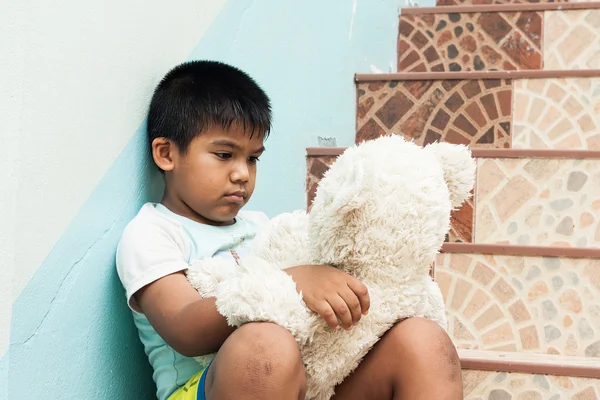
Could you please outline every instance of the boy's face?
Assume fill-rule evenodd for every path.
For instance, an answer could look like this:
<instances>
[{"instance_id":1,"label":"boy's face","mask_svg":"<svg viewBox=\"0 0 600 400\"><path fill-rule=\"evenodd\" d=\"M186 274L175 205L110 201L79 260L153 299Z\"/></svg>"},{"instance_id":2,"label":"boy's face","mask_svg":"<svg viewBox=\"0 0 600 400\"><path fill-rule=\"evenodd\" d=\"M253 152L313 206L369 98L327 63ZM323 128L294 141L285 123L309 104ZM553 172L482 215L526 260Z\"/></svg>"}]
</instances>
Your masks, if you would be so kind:
<instances>
[{"instance_id":1,"label":"boy's face","mask_svg":"<svg viewBox=\"0 0 600 400\"><path fill-rule=\"evenodd\" d=\"M166 188L163 204L174 212L202 223L213 225L228 225L234 223L234 218L240 210L249 200L254 190L258 157L264 152L263 135L256 134L251 137L238 124L234 124L226 131L218 127L210 128L191 142L186 153L182 154L174 145L170 146L172 166L169 170L165 170Z\"/></svg>"}]
</instances>

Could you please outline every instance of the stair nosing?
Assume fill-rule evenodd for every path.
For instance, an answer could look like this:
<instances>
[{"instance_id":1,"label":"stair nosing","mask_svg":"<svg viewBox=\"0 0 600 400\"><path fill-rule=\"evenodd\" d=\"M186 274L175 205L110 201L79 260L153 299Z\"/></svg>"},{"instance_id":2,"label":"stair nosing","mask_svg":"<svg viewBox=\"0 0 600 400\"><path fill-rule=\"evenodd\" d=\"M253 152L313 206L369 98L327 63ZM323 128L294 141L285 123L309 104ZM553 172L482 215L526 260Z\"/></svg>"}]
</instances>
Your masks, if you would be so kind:
<instances>
[{"instance_id":1,"label":"stair nosing","mask_svg":"<svg viewBox=\"0 0 600 400\"><path fill-rule=\"evenodd\" d=\"M517 352L502 352L483 350L476 350L458 349L462 369L473 370L478 370L541 374L573 377L600 378L600 359L591 357L579 357Z\"/></svg>"},{"instance_id":2,"label":"stair nosing","mask_svg":"<svg viewBox=\"0 0 600 400\"><path fill-rule=\"evenodd\" d=\"M552 159L556 158L575 159L600 159L600 150L581 150L559 149L507 149L501 148L497 149L483 148L472 148L471 153L474 158L535 158ZM306 147L307 157L338 156L342 154L348 147Z\"/></svg>"},{"instance_id":3,"label":"stair nosing","mask_svg":"<svg viewBox=\"0 0 600 400\"><path fill-rule=\"evenodd\" d=\"M508 244L493 244L475 243L453 242L447 242L442 245L441 253L478 254L484 254L504 256L544 257L575 258L583 258L600 259L600 248L586 247L547 246L536 246Z\"/></svg>"},{"instance_id":4,"label":"stair nosing","mask_svg":"<svg viewBox=\"0 0 600 400\"><path fill-rule=\"evenodd\" d=\"M522 3L479 5L455 5L447 6L425 7L402 8L400 11L400 16L413 15L440 14L496 12L515 12L526 11L530 12L539 11L557 11L591 9L600 9L600 2L593 1L591 2L565 3Z\"/></svg>"},{"instance_id":5,"label":"stair nosing","mask_svg":"<svg viewBox=\"0 0 600 400\"><path fill-rule=\"evenodd\" d=\"M426 80L466 80L503 79L507 80L516 79L542 79L565 78L583 78L600 77L600 69L580 69L578 70L520 70L498 71L470 71L448 72L409 72L366 74L357 73L354 77L355 83L363 83L385 81L403 81Z\"/></svg>"}]
</instances>

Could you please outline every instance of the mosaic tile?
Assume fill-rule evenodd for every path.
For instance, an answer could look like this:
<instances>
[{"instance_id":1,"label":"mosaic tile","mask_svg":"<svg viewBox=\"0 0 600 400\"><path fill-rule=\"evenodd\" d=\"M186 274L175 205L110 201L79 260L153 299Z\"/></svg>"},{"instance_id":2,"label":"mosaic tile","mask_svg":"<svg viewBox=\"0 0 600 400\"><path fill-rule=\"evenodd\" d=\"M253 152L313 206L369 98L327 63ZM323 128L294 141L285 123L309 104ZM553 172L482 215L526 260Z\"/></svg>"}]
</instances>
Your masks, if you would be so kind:
<instances>
[{"instance_id":1,"label":"mosaic tile","mask_svg":"<svg viewBox=\"0 0 600 400\"><path fill-rule=\"evenodd\" d=\"M436 261L436 279L444 296L449 322L449 331L458 348L517 352L555 354L588 357L600 357L600 307L597 300L600 296L600 259L555 258L453 254L440 254Z\"/></svg>"},{"instance_id":2,"label":"mosaic tile","mask_svg":"<svg viewBox=\"0 0 600 400\"><path fill-rule=\"evenodd\" d=\"M398 72L457 71L468 71L519 70L542 69L541 39L542 35L542 12L496 12L494 13L462 13L415 15L404 15L400 17L398 51Z\"/></svg>"},{"instance_id":3,"label":"mosaic tile","mask_svg":"<svg viewBox=\"0 0 600 400\"><path fill-rule=\"evenodd\" d=\"M478 159L475 228L474 243L494 243L545 246L600 247L600 159L579 160L573 159Z\"/></svg>"},{"instance_id":4,"label":"mosaic tile","mask_svg":"<svg viewBox=\"0 0 600 400\"><path fill-rule=\"evenodd\" d=\"M463 387L465 400L576 400L595 400L600 398L600 379L559 376L551 376L528 374L469 370L463 370Z\"/></svg>"},{"instance_id":5,"label":"mosaic tile","mask_svg":"<svg viewBox=\"0 0 600 400\"><path fill-rule=\"evenodd\" d=\"M514 85L514 114L513 125L514 129L512 144L512 148L543 148L600 150L600 78L557 78L548 79L515 80Z\"/></svg>"},{"instance_id":6,"label":"mosaic tile","mask_svg":"<svg viewBox=\"0 0 600 400\"><path fill-rule=\"evenodd\" d=\"M312 203L316 194L317 186L324 174L335 161L338 156L326 156L312 157L307 157L307 171L306 184L307 206L307 210L309 211L312 205Z\"/></svg>"},{"instance_id":7,"label":"mosaic tile","mask_svg":"<svg viewBox=\"0 0 600 400\"><path fill-rule=\"evenodd\" d=\"M511 80L454 80L442 81L433 80L429 81L406 81L366 82L357 84L358 98L356 143L384 135L399 134L422 145L438 141L442 141L482 148L510 148L511 137L512 85Z\"/></svg>"},{"instance_id":8,"label":"mosaic tile","mask_svg":"<svg viewBox=\"0 0 600 400\"><path fill-rule=\"evenodd\" d=\"M450 224L450 230L446 238L446 242L472 242L473 228L473 217L474 209L472 197L464 203L462 207L452 212ZM307 157L307 177L306 181L307 199L307 209L309 212L316 193L317 187L320 180L323 176L326 170L332 165L336 158L335 156L321 156L317 157Z\"/></svg>"},{"instance_id":9,"label":"mosaic tile","mask_svg":"<svg viewBox=\"0 0 600 400\"><path fill-rule=\"evenodd\" d=\"M551 70L596 69L600 69L600 29L600 9L590 9L588 10L549 11L544 14L544 69Z\"/></svg>"},{"instance_id":10,"label":"mosaic tile","mask_svg":"<svg viewBox=\"0 0 600 400\"><path fill-rule=\"evenodd\" d=\"M450 230L446 239L447 242L462 242L469 243L473 241L473 228L474 204L473 198L470 198L458 209L451 213L451 219Z\"/></svg>"}]
</instances>

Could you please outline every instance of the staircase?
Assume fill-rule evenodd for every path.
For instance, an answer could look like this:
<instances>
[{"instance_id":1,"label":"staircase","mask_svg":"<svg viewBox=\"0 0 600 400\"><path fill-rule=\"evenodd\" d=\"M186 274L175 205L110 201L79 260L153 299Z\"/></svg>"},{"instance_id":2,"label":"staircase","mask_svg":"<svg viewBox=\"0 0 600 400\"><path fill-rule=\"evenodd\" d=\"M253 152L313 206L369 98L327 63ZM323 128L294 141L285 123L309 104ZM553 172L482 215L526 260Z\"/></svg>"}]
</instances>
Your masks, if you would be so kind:
<instances>
[{"instance_id":1,"label":"staircase","mask_svg":"<svg viewBox=\"0 0 600 400\"><path fill-rule=\"evenodd\" d=\"M444 293L451 333L461 356L466 399L516 400L531 399L600 399L600 2L531 2L503 0L438 0L438 7L403 9L399 18L398 53L398 73L357 75L356 143L384 135L401 134L423 145L439 140L469 145L477 162L477 182L472 199L452 214L450 234L436 262L435 277ZM307 148L307 207L311 204L319 179L341 152L342 148Z\"/></svg>"}]
</instances>

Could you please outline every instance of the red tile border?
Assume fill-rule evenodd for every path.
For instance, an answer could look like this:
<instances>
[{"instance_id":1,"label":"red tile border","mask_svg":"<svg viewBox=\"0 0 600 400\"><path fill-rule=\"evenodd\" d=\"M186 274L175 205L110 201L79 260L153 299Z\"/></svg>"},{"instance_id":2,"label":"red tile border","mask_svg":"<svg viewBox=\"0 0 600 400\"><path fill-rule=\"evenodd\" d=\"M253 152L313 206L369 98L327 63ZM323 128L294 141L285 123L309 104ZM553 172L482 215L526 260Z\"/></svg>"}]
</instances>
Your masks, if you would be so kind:
<instances>
[{"instance_id":1,"label":"red tile border","mask_svg":"<svg viewBox=\"0 0 600 400\"><path fill-rule=\"evenodd\" d=\"M355 74L355 82L405 81L456 80L515 79L537 79L560 78L575 78L600 77L600 70L592 69L594 70L531 70L509 71L480 71L458 72L418 72L402 73L380 74Z\"/></svg>"},{"instance_id":2,"label":"red tile border","mask_svg":"<svg viewBox=\"0 0 600 400\"><path fill-rule=\"evenodd\" d=\"M306 149L307 157L312 157L333 156L338 156L342 154L346 149L346 147L310 147Z\"/></svg>"},{"instance_id":3,"label":"red tile border","mask_svg":"<svg viewBox=\"0 0 600 400\"><path fill-rule=\"evenodd\" d=\"M469 6L467 5L476 6L497 4L534 3L566 3L571 2L568 0L437 0L435 5L438 6Z\"/></svg>"},{"instance_id":4,"label":"red tile border","mask_svg":"<svg viewBox=\"0 0 600 400\"><path fill-rule=\"evenodd\" d=\"M443 14L454 13L509 12L528 11L541 11L564 10L596 9L600 8L600 2L597 1L593 2L567 3L519 3L507 4L485 5L471 5L461 6L457 5L447 6L402 8L400 14L403 15Z\"/></svg>"},{"instance_id":5,"label":"red tile border","mask_svg":"<svg viewBox=\"0 0 600 400\"><path fill-rule=\"evenodd\" d=\"M590 358L549 355L543 354L515 353L510 353L475 350L468 350L458 349L462 369L473 370L496 371L535 374L591 378L600 378L600 364L597 359Z\"/></svg>"},{"instance_id":6,"label":"red tile border","mask_svg":"<svg viewBox=\"0 0 600 400\"><path fill-rule=\"evenodd\" d=\"M600 258L600 248L564 247L540 246L529 246L513 245L491 244L457 243L444 243L441 249L442 253L462 253L479 254L502 255L524 256L533 257L554 257L577 258Z\"/></svg>"}]
</instances>

